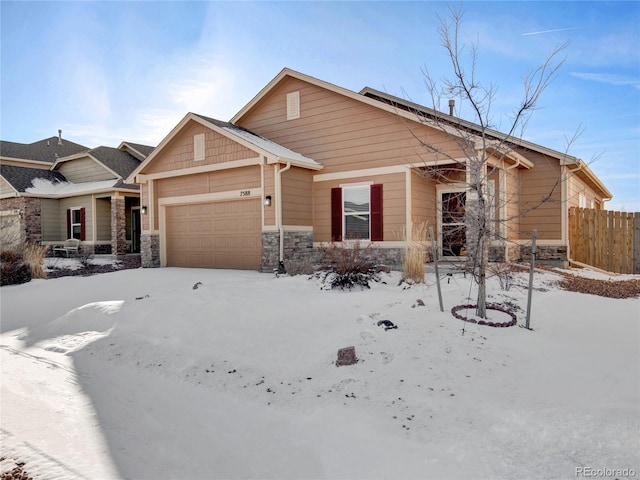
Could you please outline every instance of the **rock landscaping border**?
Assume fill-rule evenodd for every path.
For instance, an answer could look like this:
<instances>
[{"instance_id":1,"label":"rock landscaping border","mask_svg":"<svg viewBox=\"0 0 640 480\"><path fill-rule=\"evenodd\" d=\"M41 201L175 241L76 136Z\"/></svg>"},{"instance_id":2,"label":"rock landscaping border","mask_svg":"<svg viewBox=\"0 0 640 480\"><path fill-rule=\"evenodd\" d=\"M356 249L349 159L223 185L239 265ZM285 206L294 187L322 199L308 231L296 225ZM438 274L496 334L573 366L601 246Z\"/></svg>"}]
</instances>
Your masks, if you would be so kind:
<instances>
[{"instance_id":1,"label":"rock landscaping border","mask_svg":"<svg viewBox=\"0 0 640 480\"><path fill-rule=\"evenodd\" d=\"M478 305L466 304L456 306L451 309L451 312L454 317L463 321L491 327L510 327L516 325L517 321L516 315L512 312L504 308L497 305L487 305L485 309L499 311L505 313L513 319L508 322L493 322L482 320L477 320L472 318L468 318L458 314L458 311L477 307Z\"/></svg>"}]
</instances>

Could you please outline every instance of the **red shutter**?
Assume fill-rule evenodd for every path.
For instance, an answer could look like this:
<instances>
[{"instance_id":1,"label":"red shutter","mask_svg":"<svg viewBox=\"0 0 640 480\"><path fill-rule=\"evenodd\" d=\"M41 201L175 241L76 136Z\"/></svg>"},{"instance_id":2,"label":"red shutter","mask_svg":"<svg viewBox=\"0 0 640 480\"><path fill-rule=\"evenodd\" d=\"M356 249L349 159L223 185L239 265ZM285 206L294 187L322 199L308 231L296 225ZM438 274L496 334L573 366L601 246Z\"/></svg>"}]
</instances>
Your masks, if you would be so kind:
<instances>
[{"instance_id":1,"label":"red shutter","mask_svg":"<svg viewBox=\"0 0 640 480\"><path fill-rule=\"evenodd\" d=\"M67 239L72 238L71 223L71 210L69 209L67 209L66 213L67 233Z\"/></svg>"},{"instance_id":2,"label":"red shutter","mask_svg":"<svg viewBox=\"0 0 640 480\"><path fill-rule=\"evenodd\" d=\"M371 241L383 241L383 228L382 213L383 209L382 194L382 184L375 184L371 186L370 196L371 218Z\"/></svg>"},{"instance_id":3,"label":"red shutter","mask_svg":"<svg viewBox=\"0 0 640 480\"><path fill-rule=\"evenodd\" d=\"M332 188L331 193L331 241L342 241L342 188Z\"/></svg>"},{"instance_id":4,"label":"red shutter","mask_svg":"<svg viewBox=\"0 0 640 480\"><path fill-rule=\"evenodd\" d=\"M85 241L85 208L81 208L80 211L80 224L81 222L80 231L80 239L81 241Z\"/></svg>"}]
</instances>

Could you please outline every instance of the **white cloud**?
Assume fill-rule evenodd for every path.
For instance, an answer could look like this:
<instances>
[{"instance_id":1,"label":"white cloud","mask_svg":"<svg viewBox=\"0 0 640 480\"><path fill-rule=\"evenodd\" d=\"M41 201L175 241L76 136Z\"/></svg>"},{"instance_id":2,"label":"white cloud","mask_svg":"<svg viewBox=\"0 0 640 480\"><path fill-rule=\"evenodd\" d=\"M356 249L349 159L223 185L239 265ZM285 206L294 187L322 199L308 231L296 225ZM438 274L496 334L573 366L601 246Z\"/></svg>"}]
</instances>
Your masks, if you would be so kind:
<instances>
[{"instance_id":1,"label":"white cloud","mask_svg":"<svg viewBox=\"0 0 640 480\"><path fill-rule=\"evenodd\" d=\"M616 86L631 86L636 89L640 90L640 79L624 75L603 73L574 72L570 72L571 76L585 80L598 82Z\"/></svg>"}]
</instances>

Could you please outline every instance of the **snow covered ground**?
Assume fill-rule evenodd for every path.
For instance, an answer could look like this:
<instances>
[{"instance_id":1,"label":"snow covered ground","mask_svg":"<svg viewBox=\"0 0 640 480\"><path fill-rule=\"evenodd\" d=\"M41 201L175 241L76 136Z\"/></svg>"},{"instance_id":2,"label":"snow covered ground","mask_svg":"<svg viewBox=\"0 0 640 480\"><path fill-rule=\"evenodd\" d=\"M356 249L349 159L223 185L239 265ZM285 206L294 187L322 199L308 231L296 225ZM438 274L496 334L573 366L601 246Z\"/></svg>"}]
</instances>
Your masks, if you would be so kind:
<instances>
[{"instance_id":1,"label":"snow covered ground","mask_svg":"<svg viewBox=\"0 0 640 480\"><path fill-rule=\"evenodd\" d=\"M531 324L533 329L482 327L455 319L449 309L475 298L475 289L460 272L443 278L444 312L440 312L433 273L427 274L427 286L398 287L399 273L393 273L367 291L323 291L316 280L239 271L165 268L127 270L87 277L66 277L1 288L1 366L0 457L26 462L25 470L41 479L202 479L225 478L332 479L407 478L434 479L465 478L579 478L595 472L618 478L640 476L640 299L617 300L558 290L554 273L536 272ZM527 275L521 273L509 291L501 291L496 278L489 279L489 300L516 308L519 325L524 323ZM354 345L360 362L350 366L335 367L337 349ZM386 331L376 325L385 318L399 327ZM494 312L494 322L507 320L502 313Z\"/></svg>"}]
</instances>

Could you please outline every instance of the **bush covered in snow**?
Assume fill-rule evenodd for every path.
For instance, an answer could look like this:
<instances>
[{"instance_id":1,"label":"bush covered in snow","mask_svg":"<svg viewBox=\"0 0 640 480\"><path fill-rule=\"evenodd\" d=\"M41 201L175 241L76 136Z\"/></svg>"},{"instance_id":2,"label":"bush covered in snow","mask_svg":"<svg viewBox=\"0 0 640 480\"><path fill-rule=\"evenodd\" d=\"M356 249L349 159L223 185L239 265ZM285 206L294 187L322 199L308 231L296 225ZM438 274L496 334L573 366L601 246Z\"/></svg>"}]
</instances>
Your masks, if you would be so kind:
<instances>
[{"instance_id":1,"label":"bush covered in snow","mask_svg":"<svg viewBox=\"0 0 640 480\"><path fill-rule=\"evenodd\" d=\"M381 269L379 260L373 251L371 243L363 248L358 240L353 242L331 243L327 245L322 245L319 249L321 256L319 268L315 275L328 288L350 289L357 286L366 288L370 288L370 282L379 280L379 273Z\"/></svg>"}]
</instances>

